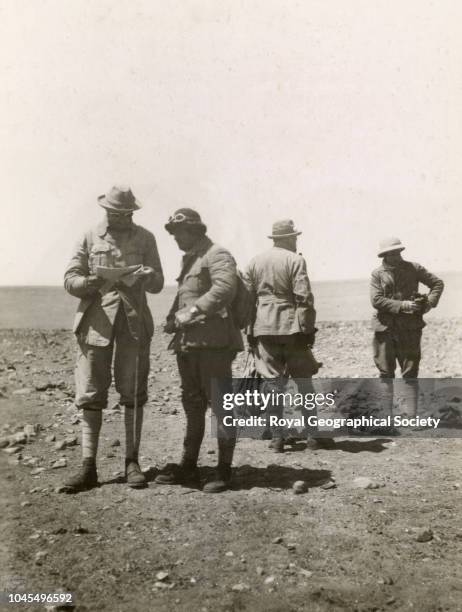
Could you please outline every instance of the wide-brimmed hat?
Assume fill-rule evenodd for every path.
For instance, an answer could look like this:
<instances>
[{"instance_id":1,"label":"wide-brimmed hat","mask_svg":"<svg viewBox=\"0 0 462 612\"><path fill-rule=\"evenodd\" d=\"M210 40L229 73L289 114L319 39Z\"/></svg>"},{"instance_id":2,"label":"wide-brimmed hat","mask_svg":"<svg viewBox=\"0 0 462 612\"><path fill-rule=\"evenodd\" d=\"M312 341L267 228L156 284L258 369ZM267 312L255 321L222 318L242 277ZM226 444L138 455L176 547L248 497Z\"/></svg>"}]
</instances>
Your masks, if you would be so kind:
<instances>
[{"instance_id":1,"label":"wide-brimmed hat","mask_svg":"<svg viewBox=\"0 0 462 612\"><path fill-rule=\"evenodd\" d=\"M405 248L400 239L395 237L391 237L383 240L379 242L379 248L378 257L382 257L388 253L394 251L403 251Z\"/></svg>"},{"instance_id":2,"label":"wide-brimmed hat","mask_svg":"<svg viewBox=\"0 0 462 612\"><path fill-rule=\"evenodd\" d=\"M207 229L206 225L202 222L200 215L194 210L190 208L181 208L177 210L171 215L164 227L170 234L174 234L175 231L178 227L183 226L199 227L203 228L204 233Z\"/></svg>"},{"instance_id":3,"label":"wide-brimmed hat","mask_svg":"<svg viewBox=\"0 0 462 612\"><path fill-rule=\"evenodd\" d=\"M300 235L302 232L297 230L294 226L293 220L289 219L285 219L273 223L272 230L272 234L267 237L272 239L276 238L281 238Z\"/></svg>"},{"instance_id":4,"label":"wide-brimmed hat","mask_svg":"<svg viewBox=\"0 0 462 612\"><path fill-rule=\"evenodd\" d=\"M100 196L97 198L99 205L108 210L123 213L131 212L140 209L142 205L136 199L131 190L128 186L122 186L114 186L110 191L105 194Z\"/></svg>"}]
</instances>

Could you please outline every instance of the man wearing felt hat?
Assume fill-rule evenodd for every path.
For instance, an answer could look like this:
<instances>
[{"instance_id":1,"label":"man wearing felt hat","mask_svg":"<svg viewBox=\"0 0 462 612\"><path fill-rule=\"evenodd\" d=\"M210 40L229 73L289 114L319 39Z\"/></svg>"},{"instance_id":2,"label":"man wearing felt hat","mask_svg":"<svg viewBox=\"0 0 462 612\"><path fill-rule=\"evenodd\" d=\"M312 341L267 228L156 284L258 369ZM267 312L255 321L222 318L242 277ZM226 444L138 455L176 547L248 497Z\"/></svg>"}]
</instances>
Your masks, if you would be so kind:
<instances>
[{"instance_id":1,"label":"man wearing felt hat","mask_svg":"<svg viewBox=\"0 0 462 612\"><path fill-rule=\"evenodd\" d=\"M305 259L301 254L297 254L297 238L302 232L296 229L291 219L284 219L273 224L272 233L267 237L273 240L273 247L254 257L247 268L245 276L247 286L253 297L255 304L255 316L249 332L249 340L255 357L256 369L265 382L265 387L269 390L282 391L289 376L300 381L299 393L311 393L313 389L310 380L320 367L310 350L314 343L316 311ZM284 433L281 428L275 426L272 430L272 439L271 446L275 452L284 452ZM332 446L332 440L309 436L307 446L313 449L322 447ZM283 406L273 406L272 411L282 417Z\"/></svg>"},{"instance_id":2,"label":"man wearing felt hat","mask_svg":"<svg viewBox=\"0 0 462 612\"><path fill-rule=\"evenodd\" d=\"M207 408L211 401L211 381L215 378L231 384L231 366L237 351L243 348L241 333L234 320L231 306L237 290L237 273L235 260L227 250L213 242L206 234L207 228L196 211L190 208L180 208L170 217L164 228L174 237L178 246L184 253L181 272L178 278L178 292L168 316L165 331L174 335L170 345L176 354L182 389L182 402L186 417L186 426L182 458L179 464L168 465L154 480L159 484L199 484L200 479L197 464L205 427L205 416ZM231 483L231 468L236 438L235 428L223 426L223 415L217 401L211 406L216 417L218 445L218 464L214 477L204 485L203 492L218 493L227 489Z\"/></svg>"},{"instance_id":3,"label":"man wearing felt hat","mask_svg":"<svg viewBox=\"0 0 462 612\"><path fill-rule=\"evenodd\" d=\"M157 293L162 290L164 279L155 239L151 232L133 223L132 216L141 206L128 186L115 186L106 194L98 197L98 202L105 212L104 220L86 233L77 244L65 273L64 286L70 294L80 299L73 330L77 337L79 347L76 370L76 406L82 409L82 440L83 462L82 470L64 483L64 490L74 493L97 486L96 456L102 419L101 410L107 406L108 392L111 382L111 366L114 353L114 380L125 414L126 451L125 472L128 485L134 488L145 486L146 482L138 462L138 456L143 417L143 406L146 402L150 344L154 329L152 317L146 302L146 292Z\"/></svg>"},{"instance_id":4,"label":"man wearing felt hat","mask_svg":"<svg viewBox=\"0 0 462 612\"><path fill-rule=\"evenodd\" d=\"M373 321L373 351L375 364L382 379L392 379L395 375L396 363L398 362L404 379L408 381L406 396L406 411L413 416L417 413L417 386L411 382L417 378L421 356L421 342L422 330L425 325L423 314L436 307L444 288L443 281L417 263L407 261L402 258L401 253L405 248L399 238L391 237L381 241L377 256L382 259L382 264L372 272L370 288L371 303L375 310ZM419 295L419 282L430 289L427 295Z\"/></svg>"}]
</instances>

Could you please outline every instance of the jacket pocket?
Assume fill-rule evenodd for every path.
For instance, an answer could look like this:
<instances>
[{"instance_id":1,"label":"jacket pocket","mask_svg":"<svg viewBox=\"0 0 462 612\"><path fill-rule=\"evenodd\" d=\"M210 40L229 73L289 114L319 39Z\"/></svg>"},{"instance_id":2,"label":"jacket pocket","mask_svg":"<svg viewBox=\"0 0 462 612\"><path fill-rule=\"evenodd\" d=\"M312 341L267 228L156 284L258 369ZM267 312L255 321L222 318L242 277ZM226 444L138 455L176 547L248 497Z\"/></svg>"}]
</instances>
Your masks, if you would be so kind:
<instances>
[{"instance_id":1,"label":"jacket pocket","mask_svg":"<svg viewBox=\"0 0 462 612\"><path fill-rule=\"evenodd\" d=\"M112 249L111 245L107 244L99 243L92 246L89 254L89 258L90 268L94 274L97 266L102 266L109 267L113 266L114 258Z\"/></svg>"}]
</instances>

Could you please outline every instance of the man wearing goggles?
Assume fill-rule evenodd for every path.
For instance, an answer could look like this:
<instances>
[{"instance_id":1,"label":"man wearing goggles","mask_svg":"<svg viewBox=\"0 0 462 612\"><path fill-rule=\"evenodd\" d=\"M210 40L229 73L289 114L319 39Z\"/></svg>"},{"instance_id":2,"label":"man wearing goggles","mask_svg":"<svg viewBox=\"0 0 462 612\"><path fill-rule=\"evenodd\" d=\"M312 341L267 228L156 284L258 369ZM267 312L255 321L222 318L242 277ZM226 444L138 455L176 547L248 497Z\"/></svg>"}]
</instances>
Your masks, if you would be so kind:
<instances>
[{"instance_id":1,"label":"man wearing goggles","mask_svg":"<svg viewBox=\"0 0 462 612\"><path fill-rule=\"evenodd\" d=\"M196 484L200 481L197 463L205 428L205 414L211 399L211 379L231 380L231 365L237 351L243 348L241 333L234 321L230 307L236 292L237 282L236 264L233 257L226 249L213 243L206 235L206 228L197 212L186 207L176 211L169 219L165 227L185 254L178 282L178 292L168 316L164 331L174 334L170 346L176 354L182 389L182 400L186 418L186 428L181 463L168 466L156 479L157 484ZM228 488L231 480L231 469L236 435L235 428L224 427L220 406L211 406L217 418L218 464L215 477L203 487L203 492L218 493Z\"/></svg>"}]
</instances>

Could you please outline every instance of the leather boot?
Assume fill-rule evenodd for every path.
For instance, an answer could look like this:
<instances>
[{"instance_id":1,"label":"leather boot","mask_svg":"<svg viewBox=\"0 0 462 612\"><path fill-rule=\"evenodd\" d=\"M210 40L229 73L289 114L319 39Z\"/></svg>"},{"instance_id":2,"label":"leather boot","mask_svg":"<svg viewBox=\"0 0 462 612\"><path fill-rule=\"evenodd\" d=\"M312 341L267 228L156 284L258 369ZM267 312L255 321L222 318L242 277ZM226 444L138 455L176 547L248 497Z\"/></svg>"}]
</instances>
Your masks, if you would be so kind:
<instances>
[{"instance_id":1,"label":"leather boot","mask_svg":"<svg viewBox=\"0 0 462 612\"><path fill-rule=\"evenodd\" d=\"M283 453L284 451L284 439L281 437L273 437L273 438L270 443L269 442L268 448L272 449L275 453Z\"/></svg>"},{"instance_id":2,"label":"leather boot","mask_svg":"<svg viewBox=\"0 0 462 612\"><path fill-rule=\"evenodd\" d=\"M219 493L224 491L230 488L231 482L231 464L219 464L215 475L213 479L205 484L203 488L203 492L208 493Z\"/></svg>"},{"instance_id":3,"label":"leather boot","mask_svg":"<svg viewBox=\"0 0 462 612\"><path fill-rule=\"evenodd\" d=\"M147 486L147 482L145 477L140 468L137 457L132 458L125 458L125 473L127 485L132 488L143 488Z\"/></svg>"},{"instance_id":4,"label":"leather boot","mask_svg":"<svg viewBox=\"0 0 462 612\"><path fill-rule=\"evenodd\" d=\"M81 470L63 483L63 492L70 493L75 493L91 489L97 486L97 476L96 463L94 458L84 458L83 461Z\"/></svg>"},{"instance_id":5,"label":"leather boot","mask_svg":"<svg viewBox=\"0 0 462 612\"><path fill-rule=\"evenodd\" d=\"M175 485L179 484L197 486L200 484L200 476L199 471L196 465L184 462L179 463L181 464L170 464L165 467L162 473L158 474L154 481L156 484L167 485Z\"/></svg>"}]
</instances>

